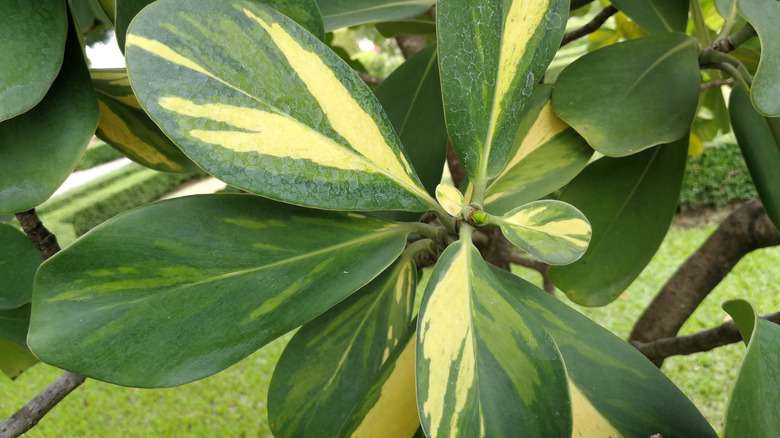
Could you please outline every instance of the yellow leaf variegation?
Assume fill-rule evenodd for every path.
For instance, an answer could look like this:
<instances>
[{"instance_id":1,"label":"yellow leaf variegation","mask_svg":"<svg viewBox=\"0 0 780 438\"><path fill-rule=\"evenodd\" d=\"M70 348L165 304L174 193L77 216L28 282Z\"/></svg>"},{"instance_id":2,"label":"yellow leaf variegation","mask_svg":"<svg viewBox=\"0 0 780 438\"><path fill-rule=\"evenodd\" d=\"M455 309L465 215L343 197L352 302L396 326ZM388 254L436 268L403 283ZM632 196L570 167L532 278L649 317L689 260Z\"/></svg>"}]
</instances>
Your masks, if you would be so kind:
<instances>
[{"instance_id":1,"label":"yellow leaf variegation","mask_svg":"<svg viewBox=\"0 0 780 438\"><path fill-rule=\"evenodd\" d=\"M462 193L453 186L449 184L439 184L436 189L436 198L444 210L453 217L459 217L463 211L464 205L464 198Z\"/></svg>"},{"instance_id":2,"label":"yellow leaf variegation","mask_svg":"<svg viewBox=\"0 0 780 438\"><path fill-rule=\"evenodd\" d=\"M424 210L437 205L423 187L402 148L396 133L371 91L343 61L315 37L281 14L258 3L245 0L222 2L161 0L142 11L130 26L126 49L129 75L132 84L145 84L138 88L138 98L142 106L170 137L201 167L230 184L260 195L296 204L321 208L349 210Z\"/></svg>"}]
</instances>

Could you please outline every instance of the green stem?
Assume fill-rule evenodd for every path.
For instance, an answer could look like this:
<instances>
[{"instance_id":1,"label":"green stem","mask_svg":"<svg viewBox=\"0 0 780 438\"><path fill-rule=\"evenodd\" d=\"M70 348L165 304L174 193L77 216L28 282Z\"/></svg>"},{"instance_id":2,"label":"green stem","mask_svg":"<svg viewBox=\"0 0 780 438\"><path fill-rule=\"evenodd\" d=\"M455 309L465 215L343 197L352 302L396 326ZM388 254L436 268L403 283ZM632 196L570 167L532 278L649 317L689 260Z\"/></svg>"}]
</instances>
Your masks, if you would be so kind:
<instances>
[{"instance_id":1,"label":"green stem","mask_svg":"<svg viewBox=\"0 0 780 438\"><path fill-rule=\"evenodd\" d=\"M700 65L713 64L725 63L730 65L736 68L742 64L737 58L722 52L713 49L708 47L703 49L699 56L699 61Z\"/></svg>"},{"instance_id":2,"label":"green stem","mask_svg":"<svg viewBox=\"0 0 780 438\"><path fill-rule=\"evenodd\" d=\"M703 14L699 0L690 0L692 18L698 41L700 42L703 47L711 46L712 42L704 19Z\"/></svg>"},{"instance_id":3,"label":"green stem","mask_svg":"<svg viewBox=\"0 0 780 438\"><path fill-rule=\"evenodd\" d=\"M418 234L426 237L440 243L444 243L446 241L444 236L446 236L447 232L444 228L420 222L410 222L405 224L410 230L410 232Z\"/></svg>"},{"instance_id":4,"label":"green stem","mask_svg":"<svg viewBox=\"0 0 780 438\"><path fill-rule=\"evenodd\" d=\"M418 253L426 251L435 254L436 247L436 243L431 239L423 239L414 242L408 245L404 250L401 256L407 258L412 258Z\"/></svg>"},{"instance_id":5,"label":"green stem","mask_svg":"<svg viewBox=\"0 0 780 438\"><path fill-rule=\"evenodd\" d=\"M752 77L748 74L746 70L740 71L740 69L728 63L719 63L714 65L715 67L731 76L749 90L751 86L752 82Z\"/></svg>"},{"instance_id":6,"label":"green stem","mask_svg":"<svg viewBox=\"0 0 780 438\"><path fill-rule=\"evenodd\" d=\"M443 210L441 206L437 205L435 209L432 210L433 212L448 232L452 234L456 234L456 225L457 219L453 217Z\"/></svg>"},{"instance_id":7,"label":"green stem","mask_svg":"<svg viewBox=\"0 0 780 438\"><path fill-rule=\"evenodd\" d=\"M475 229L475 228L468 224L464 222L465 223L461 223L461 225L459 235L460 239L466 241L470 241L472 235Z\"/></svg>"}]
</instances>

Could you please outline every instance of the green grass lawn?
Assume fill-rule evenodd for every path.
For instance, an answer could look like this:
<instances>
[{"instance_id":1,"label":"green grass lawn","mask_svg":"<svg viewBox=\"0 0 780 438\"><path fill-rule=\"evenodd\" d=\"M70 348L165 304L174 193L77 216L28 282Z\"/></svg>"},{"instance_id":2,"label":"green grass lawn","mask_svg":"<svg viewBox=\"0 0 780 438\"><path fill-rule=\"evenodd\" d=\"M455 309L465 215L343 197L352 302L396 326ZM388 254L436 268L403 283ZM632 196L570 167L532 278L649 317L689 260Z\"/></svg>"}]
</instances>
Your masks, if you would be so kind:
<instances>
[{"instance_id":1,"label":"green grass lawn","mask_svg":"<svg viewBox=\"0 0 780 438\"><path fill-rule=\"evenodd\" d=\"M89 380L61 403L27 436L34 437L104 437L193 436L200 437L223 436L270 436L266 412L266 394L274 365L290 335L272 343L226 371L198 382L171 389L141 389L125 388ZM581 311L625 339L634 321L667 279L682 262L714 229L710 227L703 229L673 229L649 266L622 297L608 307ZM732 273L705 301L681 331L688 334L720 324L726 316L719 305L728 298L742 297L751 300L761 314L775 312L780 306L778 271L780 264L780 247L755 251L740 262ZM691 398L718 431L722 430L723 415L729 392L744 351L740 343L711 352L667 359L663 369L685 394ZM21 376L16 382L0 379L0 417L7 417L56 378L60 372L52 367L37 365ZM538 273L518 271L521 275L533 281L538 280Z\"/></svg>"}]
</instances>

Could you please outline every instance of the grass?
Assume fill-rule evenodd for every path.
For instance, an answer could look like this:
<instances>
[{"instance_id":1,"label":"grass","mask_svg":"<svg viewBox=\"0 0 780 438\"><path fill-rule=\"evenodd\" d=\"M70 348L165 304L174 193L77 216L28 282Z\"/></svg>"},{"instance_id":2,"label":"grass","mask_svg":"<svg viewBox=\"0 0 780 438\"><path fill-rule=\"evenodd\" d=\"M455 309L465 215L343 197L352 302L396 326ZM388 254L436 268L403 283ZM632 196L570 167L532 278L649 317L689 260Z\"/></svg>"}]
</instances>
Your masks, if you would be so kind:
<instances>
[{"instance_id":1,"label":"grass","mask_svg":"<svg viewBox=\"0 0 780 438\"><path fill-rule=\"evenodd\" d=\"M63 401L27 437L67 436L72 437L211 436L270 436L265 403L273 368L290 334L265 347L224 372L198 382L171 389L138 389L119 387L90 380ZM704 241L714 228L699 229L673 229L648 267L619 300L604 308L586 309L573 306L623 338L627 337L634 321L667 279L692 251ZM742 344L734 344L712 352L667 359L663 370L697 406L717 431L721 431L728 395L744 351ZM709 296L682 329L682 334L689 334L720 324L726 316L719 306L726 299L740 297L749 299L761 313L771 313L780 307L776 274L770 267L780 265L780 247L758 250L744 258L730 275ZM36 365L15 382L1 381L3 396L0 400L0 417L5 418L56 378L60 373L57 369L44 365ZM538 274L518 268L518 274L532 281L538 281Z\"/></svg>"}]
</instances>

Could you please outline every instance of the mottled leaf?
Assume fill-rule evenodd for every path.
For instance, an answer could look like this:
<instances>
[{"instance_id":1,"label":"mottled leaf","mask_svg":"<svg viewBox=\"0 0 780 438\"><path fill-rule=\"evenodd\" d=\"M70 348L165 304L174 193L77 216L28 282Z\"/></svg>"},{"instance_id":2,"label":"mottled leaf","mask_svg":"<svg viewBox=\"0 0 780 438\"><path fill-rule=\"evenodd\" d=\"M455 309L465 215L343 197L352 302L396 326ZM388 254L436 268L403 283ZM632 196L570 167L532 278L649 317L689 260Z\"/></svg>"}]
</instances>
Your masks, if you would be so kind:
<instances>
[{"instance_id":1,"label":"mottled leaf","mask_svg":"<svg viewBox=\"0 0 780 438\"><path fill-rule=\"evenodd\" d=\"M460 217L465 205L463 194L453 186L449 184L444 183L438 185L436 189L436 199L445 211L453 217Z\"/></svg>"},{"instance_id":2,"label":"mottled leaf","mask_svg":"<svg viewBox=\"0 0 780 438\"><path fill-rule=\"evenodd\" d=\"M0 212L15 212L27 210L38 205L50 197L73 170L94 132L98 119L97 102L77 35L72 27L68 37L63 67L45 97L37 106L23 114L0 123Z\"/></svg>"},{"instance_id":3,"label":"mottled leaf","mask_svg":"<svg viewBox=\"0 0 780 438\"><path fill-rule=\"evenodd\" d=\"M553 109L550 100L552 85L540 85L529 100L527 112L521 121L515 137L506 167L487 186L484 207L489 214L502 215L516 207L537 199L558 189L571 180L583 169L593 155L593 151L582 137L572 128L558 118Z\"/></svg>"},{"instance_id":4,"label":"mottled leaf","mask_svg":"<svg viewBox=\"0 0 780 438\"><path fill-rule=\"evenodd\" d=\"M403 257L366 286L321 316L303 326L290 341L276 366L269 389L268 401L269 420L275 437L303 437L346 436L341 431L348 426L349 417L379 378L383 367L396 347L408 340L413 329L411 323L417 272L414 264L409 257ZM415 418L408 436L412 435L419 426L413 400L410 409ZM413 384L407 388L413 397ZM384 411L383 415L395 416ZM413 366L408 371L412 375Z\"/></svg>"},{"instance_id":5,"label":"mottled leaf","mask_svg":"<svg viewBox=\"0 0 780 438\"><path fill-rule=\"evenodd\" d=\"M583 257L573 264L550 268L549 273L552 280L573 301L584 306L603 306L614 300L642 271L663 241L675 213L687 157L688 135L675 143L659 146L628 157L618 158L601 158L590 165L565 188L559 200L575 205L588 219L592 228L591 242Z\"/></svg>"},{"instance_id":6,"label":"mottled leaf","mask_svg":"<svg viewBox=\"0 0 780 438\"><path fill-rule=\"evenodd\" d=\"M534 314L519 304L518 295L498 282L489 266L469 240L461 240L447 247L436 265L427 286L420 311L417 333L416 372L418 408L423 428L429 437L516 437L519 430L529 437L570 437L572 429L567 377L559 351Z\"/></svg>"},{"instance_id":7,"label":"mottled leaf","mask_svg":"<svg viewBox=\"0 0 780 438\"><path fill-rule=\"evenodd\" d=\"M4 36L0 41L0 121L13 117L30 109L41 101L57 76L62 64L68 25L66 10L66 2L62 0L0 0L0 27Z\"/></svg>"},{"instance_id":8,"label":"mottled leaf","mask_svg":"<svg viewBox=\"0 0 780 438\"><path fill-rule=\"evenodd\" d=\"M91 70L92 80L97 94L99 107L99 121L96 133L98 137L136 162L150 168L165 172L184 173L196 171L199 169L176 145L172 143L143 110L135 97L124 69Z\"/></svg>"},{"instance_id":9,"label":"mottled leaf","mask_svg":"<svg viewBox=\"0 0 780 438\"><path fill-rule=\"evenodd\" d=\"M298 208L249 195L206 195L164 201L133 210L99 226L44 263L38 270L34 287L30 347L44 362L98 379L129 386L150 387L173 386L202 378L228 367L284 333L316 317L373 279L400 254L410 230L407 225L390 223L356 214L347 215Z\"/></svg>"},{"instance_id":10,"label":"mottled leaf","mask_svg":"<svg viewBox=\"0 0 780 438\"><path fill-rule=\"evenodd\" d=\"M737 3L739 11L755 29L761 42L761 58L751 86L751 98L757 110L763 114L771 117L780 116L780 64L780 16L780 2L771 0L738 0Z\"/></svg>"},{"instance_id":11,"label":"mottled leaf","mask_svg":"<svg viewBox=\"0 0 780 438\"><path fill-rule=\"evenodd\" d=\"M563 34L569 7L569 0L547 0L481 1L454 0L440 3L437 7L437 29L442 89L447 125L452 144L468 174L477 183L487 183L486 178L496 175L505 165L529 97L558 49Z\"/></svg>"},{"instance_id":12,"label":"mottled leaf","mask_svg":"<svg viewBox=\"0 0 780 438\"><path fill-rule=\"evenodd\" d=\"M317 0L321 11L326 32L346 27L379 21L386 21L402 19L416 16L426 11L435 4L435 0Z\"/></svg>"},{"instance_id":13,"label":"mottled leaf","mask_svg":"<svg viewBox=\"0 0 780 438\"><path fill-rule=\"evenodd\" d=\"M510 242L526 251L534 257L550 265L563 265L571 263L580 258L587 248L591 235L591 228L587 219L579 210L564 202L552 200L542 200L529 203L512 210L501 217L493 218L494 223L500 226L503 234Z\"/></svg>"},{"instance_id":14,"label":"mottled leaf","mask_svg":"<svg viewBox=\"0 0 780 438\"><path fill-rule=\"evenodd\" d=\"M623 156L633 154L649 147L677 140L688 134L698 101L700 78L696 40L681 33L666 33L626 41L598 49L576 60L560 73L552 97L552 104L557 114L587 140L594 149L608 156Z\"/></svg>"},{"instance_id":15,"label":"mottled leaf","mask_svg":"<svg viewBox=\"0 0 780 438\"><path fill-rule=\"evenodd\" d=\"M685 32L688 20L689 4L689 0L615 0L611 2L620 10L630 17L646 30L651 33L658 34L670 32Z\"/></svg>"},{"instance_id":16,"label":"mottled leaf","mask_svg":"<svg viewBox=\"0 0 780 438\"><path fill-rule=\"evenodd\" d=\"M41 262L41 256L34 246L29 241L25 234L9 225L0 224L0 309L12 309L17 308L30 301L32 291L33 277L38 266Z\"/></svg>"},{"instance_id":17,"label":"mottled leaf","mask_svg":"<svg viewBox=\"0 0 780 438\"><path fill-rule=\"evenodd\" d=\"M227 183L257 194L295 204L331 209L426 211L434 202L422 187L401 146L397 135L371 91L343 61L316 38L276 11L246 0L222 2L175 0L161 0L146 8L133 22L127 44L128 72L140 103L167 135L172 138L193 161Z\"/></svg>"}]
</instances>

